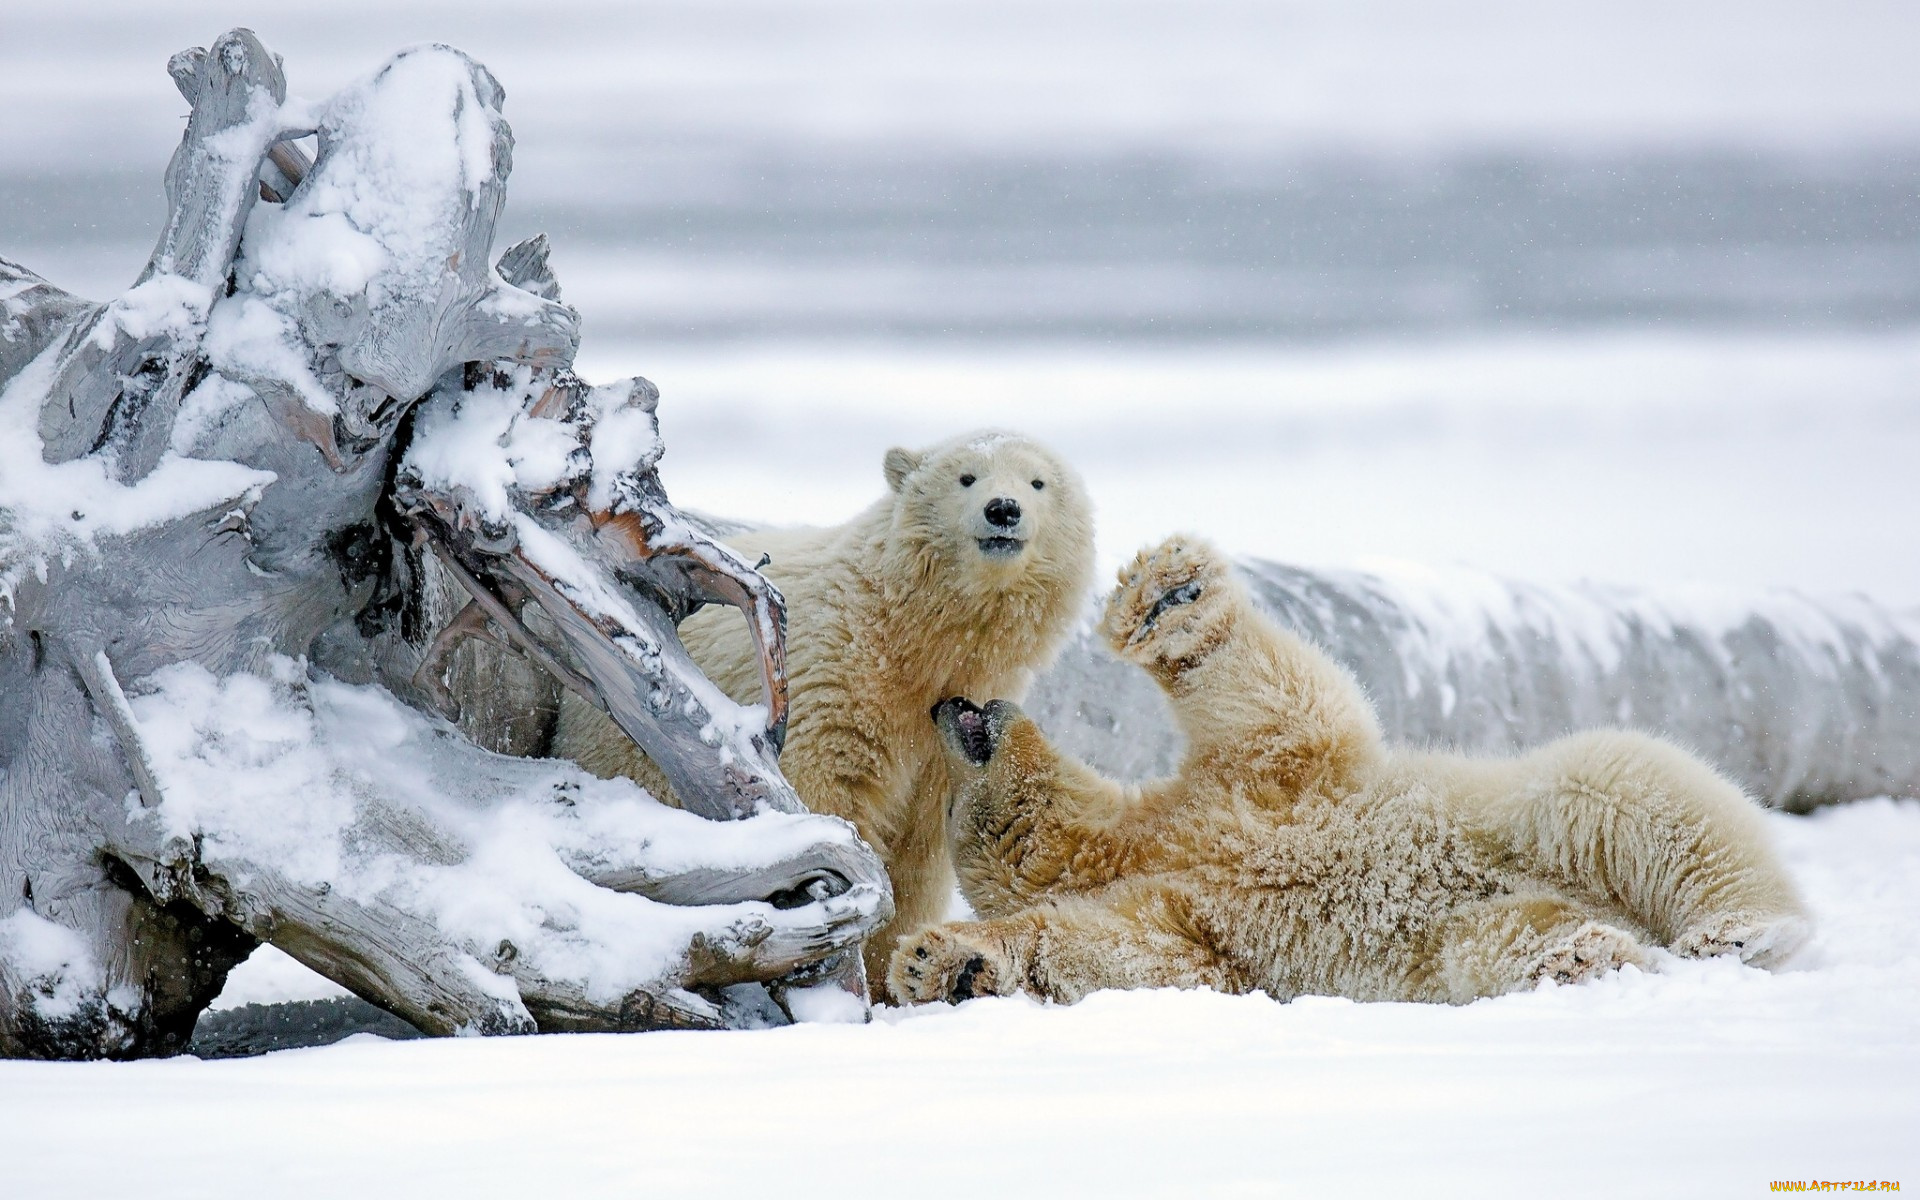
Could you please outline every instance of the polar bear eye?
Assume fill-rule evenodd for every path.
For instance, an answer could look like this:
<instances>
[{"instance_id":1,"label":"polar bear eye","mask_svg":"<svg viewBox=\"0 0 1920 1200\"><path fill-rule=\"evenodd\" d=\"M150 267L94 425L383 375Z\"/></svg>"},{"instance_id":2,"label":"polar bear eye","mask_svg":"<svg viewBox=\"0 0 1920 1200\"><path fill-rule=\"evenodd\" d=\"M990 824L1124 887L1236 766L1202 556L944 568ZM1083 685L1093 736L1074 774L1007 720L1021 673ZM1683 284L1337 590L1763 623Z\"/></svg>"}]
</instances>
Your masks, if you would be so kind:
<instances>
[{"instance_id":1,"label":"polar bear eye","mask_svg":"<svg viewBox=\"0 0 1920 1200\"><path fill-rule=\"evenodd\" d=\"M1037 491L1044 489L1044 484L1042 480L1038 479L1031 480L1031 486Z\"/></svg>"},{"instance_id":2,"label":"polar bear eye","mask_svg":"<svg viewBox=\"0 0 1920 1200\"><path fill-rule=\"evenodd\" d=\"M960 475L959 482L963 488L971 487L976 480L976 477L970 473Z\"/></svg>"}]
</instances>

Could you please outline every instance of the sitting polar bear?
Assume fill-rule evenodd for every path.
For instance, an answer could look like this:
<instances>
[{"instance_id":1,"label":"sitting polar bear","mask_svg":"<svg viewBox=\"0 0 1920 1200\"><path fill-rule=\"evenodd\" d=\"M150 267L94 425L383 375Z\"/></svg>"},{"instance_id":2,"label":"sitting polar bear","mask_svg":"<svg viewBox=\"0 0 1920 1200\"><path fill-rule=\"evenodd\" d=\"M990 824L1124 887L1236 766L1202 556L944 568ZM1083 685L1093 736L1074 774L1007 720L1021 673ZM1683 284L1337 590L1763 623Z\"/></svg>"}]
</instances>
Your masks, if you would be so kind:
<instances>
[{"instance_id":1,"label":"sitting polar bear","mask_svg":"<svg viewBox=\"0 0 1920 1200\"><path fill-rule=\"evenodd\" d=\"M926 713L939 698L956 694L1021 694L1070 634L1092 577L1093 535L1090 502L1078 477L1053 453L1023 436L993 431L965 435L918 453L893 448L883 459L889 494L847 523L829 528L755 529L726 537L749 561L770 554L764 574L781 589L788 606L789 725L780 767L809 809L848 818L884 861L895 892L894 930L912 929L943 915L954 886L942 820L948 785L945 760ZM627 775L670 802L672 793L661 774L610 720L569 693L562 703L554 750L600 775ZM708 608L683 621L679 634L697 665L736 700L761 699L759 660L745 624L732 610ZM868 942L869 975L877 990L896 936L886 932Z\"/></svg>"},{"instance_id":2,"label":"sitting polar bear","mask_svg":"<svg viewBox=\"0 0 1920 1200\"><path fill-rule=\"evenodd\" d=\"M955 773L948 822L962 890L982 920L931 927L901 943L888 982L901 1003L1023 991L1067 1003L1100 988L1207 986L1224 991L1455 1003L1647 962L1652 944L1685 956L1732 954L1761 965L1781 960L1804 941L1810 925L1752 804L1705 764L1661 740L1621 731L1580 733L1518 758L1476 758L1386 746L1363 692L1336 662L1265 618L1211 547L1177 538L1136 559L1108 604L1102 630L1118 653L1149 671L1167 694L1190 745L1177 777L1139 787L1122 786L1057 753L1014 704L947 699L933 711Z\"/></svg>"}]
</instances>

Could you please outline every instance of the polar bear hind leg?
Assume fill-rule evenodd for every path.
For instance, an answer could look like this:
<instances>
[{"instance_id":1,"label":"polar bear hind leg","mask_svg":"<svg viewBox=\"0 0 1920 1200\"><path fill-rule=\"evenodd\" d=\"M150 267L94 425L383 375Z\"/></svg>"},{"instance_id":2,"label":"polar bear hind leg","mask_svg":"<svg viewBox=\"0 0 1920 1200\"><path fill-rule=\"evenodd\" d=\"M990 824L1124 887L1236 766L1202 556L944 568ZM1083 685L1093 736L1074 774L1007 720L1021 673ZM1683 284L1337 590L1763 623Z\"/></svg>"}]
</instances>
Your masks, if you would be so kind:
<instances>
[{"instance_id":1,"label":"polar bear hind leg","mask_svg":"<svg viewBox=\"0 0 1920 1200\"><path fill-rule=\"evenodd\" d=\"M1541 982L1578 983L1627 965L1646 967L1650 961L1646 948L1633 933L1592 917L1587 909L1562 897L1539 892L1499 896L1466 904L1438 929L1427 957L1427 994L1410 997L1456 1003L1531 988Z\"/></svg>"},{"instance_id":2,"label":"polar bear hind leg","mask_svg":"<svg viewBox=\"0 0 1920 1200\"><path fill-rule=\"evenodd\" d=\"M1622 731L1601 731L1565 738L1517 762L1518 787L1493 804L1502 837L1547 875L1575 890L1618 904L1678 955L1696 957L1730 954L1758 965L1778 964L1800 947L1811 933L1806 911L1769 842L1761 813L1745 795L1700 760L1659 739Z\"/></svg>"}]
</instances>

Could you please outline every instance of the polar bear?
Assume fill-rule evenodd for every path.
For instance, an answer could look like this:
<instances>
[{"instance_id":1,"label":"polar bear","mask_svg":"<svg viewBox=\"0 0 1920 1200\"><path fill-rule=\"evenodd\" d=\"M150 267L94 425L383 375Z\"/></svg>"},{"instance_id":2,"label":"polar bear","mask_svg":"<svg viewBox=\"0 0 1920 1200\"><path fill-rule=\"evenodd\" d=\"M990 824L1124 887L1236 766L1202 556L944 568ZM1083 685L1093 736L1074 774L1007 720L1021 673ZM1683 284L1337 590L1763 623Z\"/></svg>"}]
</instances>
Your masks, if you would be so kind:
<instances>
[{"instance_id":1,"label":"polar bear","mask_svg":"<svg viewBox=\"0 0 1920 1200\"><path fill-rule=\"evenodd\" d=\"M1138 556L1108 603L1101 631L1120 655L1148 670L1165 692L1190 745L1176 778L1124 787L1059 754L1014 704L946 699L933 712L954 772L948 824L962 891L982 920L934 926L906 938L890 963L889 990L906 1003L1025 991L1065 1003L1100 988L1206 986L1225 991L1460 1003L1549 981L1576 982L1625 964L1646 965L1656 944L1684 956L1731 954L1760 965L1781 961L1809 935L1806 912L1770 846L1757 808L1707 765L1662 740L1616 730L1575 735L1518 758L1476 758L1387 746L1361 688L1335 661L1262 615L1213 549L1182 537Z\"/></svg>"},{"instance_id":2,"label":"polar bear","mask_svg":"<svg viewBox=\"0 0 1920 1200\"><path fill-rule=\"evenodd\" d=\"M1094 541L1090 501L1081 480L1059 457L1030 438L985 430L919 452L893 448L883 458L888 494L846 524L826 528L756 529L726 537L750 561L770 554L764 572L786 597L790 710L781 768L809 809L850 819L886 864L896 896L893 930L911 929L943 915L954 887L942 821L947 792L946 763L926 714L937 700L952 694L1020 695L1070 634L1091 583ZM603 776L625 775L670 800L666 780L617 727L590 706L569 696L562 703L554 751ZM743 703L760 700L760 663L744 622L731 610L708 609L683 621L679 633L693 659L722 688ZM886 931L868 943L869 977L878 991L895 935Z\"/></svg>"}]
</instances>

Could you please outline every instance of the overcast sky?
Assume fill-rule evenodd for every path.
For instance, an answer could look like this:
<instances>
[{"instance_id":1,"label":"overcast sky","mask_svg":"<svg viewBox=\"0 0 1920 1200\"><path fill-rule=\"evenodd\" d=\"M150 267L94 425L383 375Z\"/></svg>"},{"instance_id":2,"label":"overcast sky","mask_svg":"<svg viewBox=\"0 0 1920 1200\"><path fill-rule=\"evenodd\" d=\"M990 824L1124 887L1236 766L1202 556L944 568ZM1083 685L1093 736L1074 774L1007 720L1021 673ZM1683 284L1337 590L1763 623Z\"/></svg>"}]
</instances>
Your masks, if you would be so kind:
<instances>
[{"instance_id":1,"label":"overcast sky","mask_svg":"<svg viewBox=\"0 0 1920 1200\"><path fill-rule=\"evenodd\" d=\"M559 164L657 140L937 142L1106 147L1117 145L1394 150L1516 145L1548 149L1738 143L1809 150L1920 143L1920 5L1908 0L1730 0L1569 3L1564 0L1324 0L1146 3L1119 0L932 3L892 0L797 3L519 3L334 0L272 3L139 2L0 5L0 171L41 170L128 155L164 163L183 111L163 68L169 53L247 23L286 58L293 92L318 98L406 43L449 41L486 62L507 87L508 111L528 156Z\"/></svg>"}]
</instances>

